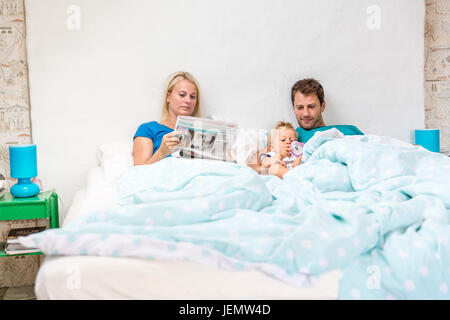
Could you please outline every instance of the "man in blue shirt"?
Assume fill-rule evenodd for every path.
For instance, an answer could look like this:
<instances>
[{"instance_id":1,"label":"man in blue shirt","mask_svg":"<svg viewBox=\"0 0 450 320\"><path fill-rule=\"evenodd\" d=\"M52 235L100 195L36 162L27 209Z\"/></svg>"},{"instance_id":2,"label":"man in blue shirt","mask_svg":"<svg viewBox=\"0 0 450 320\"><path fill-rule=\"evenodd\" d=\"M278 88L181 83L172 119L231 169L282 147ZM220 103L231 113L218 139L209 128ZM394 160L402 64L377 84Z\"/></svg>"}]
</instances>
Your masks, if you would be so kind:
<instances>
[{"instance_id":1,"label":"man in blue shirt","mask_svg":"<svg viewBox=\"0 0 450 320\"><path fill-rule=\"evenodd\" d=\"M324 98L324 91L322 85L317 80L310 78L300 80L293 85L291 92L291 99L295 115L298 122L299 126L296 130L298 133L298 141L305 143L318 131L324 131L332 128L336 128L345 135L364 135L357 127L350 125L339 125L325 126L322 114L324 112L326 104Z\"/></svg>"}]
</instances>

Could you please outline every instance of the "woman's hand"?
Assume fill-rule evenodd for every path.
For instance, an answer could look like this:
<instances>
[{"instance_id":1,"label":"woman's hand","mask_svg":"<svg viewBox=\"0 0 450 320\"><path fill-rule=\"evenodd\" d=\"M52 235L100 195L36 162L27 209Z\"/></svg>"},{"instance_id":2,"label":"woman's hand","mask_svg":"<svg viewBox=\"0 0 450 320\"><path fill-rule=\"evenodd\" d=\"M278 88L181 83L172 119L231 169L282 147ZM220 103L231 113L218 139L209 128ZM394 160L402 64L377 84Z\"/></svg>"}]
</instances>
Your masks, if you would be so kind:
<instances>
[{"instance_id":1,"label":"woman's hand","mask_svg":"<svg viewBox=\"0 0 450 320\"><path fill-rule=\"evenodd\" d=\"M178 131L173 131L163 136L160 147L157 152L159 153L160 159L162 159L166 157L172 153L176 145L180 144L180 138L176 135L182 134L182 132Z\"/></svg>"}]
</instances>

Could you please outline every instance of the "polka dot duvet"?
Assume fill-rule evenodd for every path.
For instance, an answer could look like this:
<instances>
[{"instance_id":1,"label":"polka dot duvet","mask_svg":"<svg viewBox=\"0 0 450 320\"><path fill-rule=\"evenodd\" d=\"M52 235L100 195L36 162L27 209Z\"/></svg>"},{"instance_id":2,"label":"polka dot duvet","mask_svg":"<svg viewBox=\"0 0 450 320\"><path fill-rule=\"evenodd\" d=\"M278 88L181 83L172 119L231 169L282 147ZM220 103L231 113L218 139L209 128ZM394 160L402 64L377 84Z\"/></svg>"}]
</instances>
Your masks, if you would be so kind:
<instances>
[{"instance_id":1,"label":"polka dot duvet","mask_svg":"<svg viewBox=\"0 0 450 320\"><path fill-rule=\"evenodd\" d=\"M82 255L136 257L149 259L184 260L229 270L256 269L292 285L306 287L327 271L338 269L342 271L339 298L344 299L449 299L450 271L449 237L450 233L450 158L389 138L371 135L351 137L316 135L305 146L303 163L289 171L283 178L259 175L249 167L233 163L198 159L189 160L171 157L151 165L131 167L118 180L120 207L91 213L74 219L65 228L50 230L21 239L23 245L36 246L49 255Z\"/></svg>"}]
</instances>

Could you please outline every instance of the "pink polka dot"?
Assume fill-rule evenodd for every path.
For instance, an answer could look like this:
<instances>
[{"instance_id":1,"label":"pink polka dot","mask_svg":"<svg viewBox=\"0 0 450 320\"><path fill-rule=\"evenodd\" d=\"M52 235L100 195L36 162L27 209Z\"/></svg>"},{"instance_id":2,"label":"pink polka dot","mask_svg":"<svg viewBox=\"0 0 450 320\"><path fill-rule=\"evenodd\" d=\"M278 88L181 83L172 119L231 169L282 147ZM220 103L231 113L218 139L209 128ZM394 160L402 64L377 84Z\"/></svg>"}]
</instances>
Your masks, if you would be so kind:
<instances>
[{"instance_id":1,"label":"pink polka dot","mask_svg":"<svg viewBox=\"0 0 450 320\"><path fill-rule=\"evenodd\" d=\"M346 250L343 248L338 248L337 252L338 256L342 258L343 256L344 258L346 254Z\"/></svg>"},{"instance_id":2,"label":"pink polka dot","mask_svg":"<svg viewBox=\"0 0 450 320\"><path fill-rule=\"evenodd\" d=\"M419 270L421 274L421 275L426 276L429 274L429 270L428 267L424 266L421 266L419 269Z\"/></svg>"},{"instance_id":3,"label":"pink polka dot","mask_svg":"<svg viewBox=\"0 0 450 320\"><path fill-rule=\"evenodd\" d=\"M408 257L408 252L403 250L400 250L398 254L400 258L405 259L409 258Z\"/></svg>"},{"instance_id":4,"label":"pink polka dot","mask_svg":"<svg viewBox=\"0 0 450 320\"><path fill-rule=\"evenodd\" d=\"M413 281L409 280L406 280L404 284L406 289L409 291L414 291L415 289L415 285Z\"/></svg>"},{"instance_id":5,"label":"pink polka dot","mask_svg":"<svg viewBox=\"0 0 450 320\"><path fill-rule=\"evenodd\" d=\"M321 259L320 259L319 263L322 267L326 267L328 264L328 263L327 259L323 258Z\"/></svg>"},{"instance_id":6,"label":"pink polka dot","mask_svg":"<svg viewBox=\"0 0 450 320\"><path fill-rule=\"evenodd\" d=\"M312 242L309 240L303 240L302 242L302 246L305 248L310 249L312 248Z\"/></svg>"},{"instance_id":7,"label":"pink polka dot","mask_svg":"<svg viewBox=\"0 0 450 320\"><path fill-rule=\"evenodd\" d=\"M352 289L351 292L351 297L355 299L360 299L360 291L357 289Z\"/></svg>"},{"instance_id":8,"label":"pink polka dot","mask_svg":"<svg viewBox=\"0 0 450 320\"><path fill-rule=\"evenodd\" d=\"M295 256L294 252L292 250L288 250L286 253L286 255L288 259L293 259Z\"/></svg>"}]
</instances>

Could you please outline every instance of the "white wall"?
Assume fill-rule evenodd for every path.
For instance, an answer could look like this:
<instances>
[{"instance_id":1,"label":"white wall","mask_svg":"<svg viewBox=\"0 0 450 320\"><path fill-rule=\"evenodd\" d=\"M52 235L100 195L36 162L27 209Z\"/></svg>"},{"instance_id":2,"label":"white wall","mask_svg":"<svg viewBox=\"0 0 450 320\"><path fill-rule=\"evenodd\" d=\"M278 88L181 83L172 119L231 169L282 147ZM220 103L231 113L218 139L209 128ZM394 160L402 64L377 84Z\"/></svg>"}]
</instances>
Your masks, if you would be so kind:
<instances>
[{"instance_id":1,"label":"white wall","mask_svg":"<svg viewBox=\"0 0 450 320\"><path fill-rule=\"evenodd\" d=\"M413 128L424 128L423 59L424 0L194 0L27 0L26 5L27 43L31 101L32 135L38 149L39 174L46 187L55 187L61 196L67 209L75 192L84 185L87 171L97 164L96 153L98 145L108 141L131 139L139 123L159 119L163 85L169 74L180 69L190 71L201 83L204 113L218 113L248 128L269 128L278 120L288 120L295 123L290 104L290 89L295 81L305 77L315 77L324 85L327 105L324 117L326 124L356 124L363 132L390 136L410 142ZM80 28L76 30L76 13L71 9L74 4L80 9ZM376 11L371 11L372 5L381 10L378 21ZM379 29L369 29L379 23Z\"/></svg>"}]
</instances>

